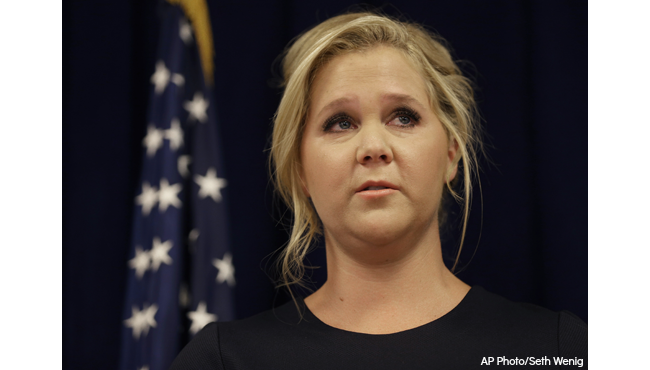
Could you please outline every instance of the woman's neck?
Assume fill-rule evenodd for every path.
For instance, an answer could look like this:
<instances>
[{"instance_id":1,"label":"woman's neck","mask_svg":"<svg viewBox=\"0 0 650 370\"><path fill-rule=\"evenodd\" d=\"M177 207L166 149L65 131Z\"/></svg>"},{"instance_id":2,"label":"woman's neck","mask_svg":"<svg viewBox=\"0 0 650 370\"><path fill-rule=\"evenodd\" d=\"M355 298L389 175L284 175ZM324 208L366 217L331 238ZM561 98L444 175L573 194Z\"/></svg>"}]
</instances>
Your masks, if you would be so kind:
<instances>
[{"instance_id":1,"label":"woman's neck","mask_svg":"<svg viewBox=\"0 0 650 370\"><path fill-rule=\"evenodd\" d=\"M305 299L306 304L317 317L328 325L345 330L373 334L385 334L397 332L420 326L441 317L455 307L464 297L469 290L469 286L462 282L449 271L443 263L440 244L440 238L436 228L427 235L423 235L411 244L397 243L380 247L374 247L361 243L357 245L340 245L338 241L326 232L325 236L327 256L328 280L319 290Z\"/></svg>"}]
</instances>

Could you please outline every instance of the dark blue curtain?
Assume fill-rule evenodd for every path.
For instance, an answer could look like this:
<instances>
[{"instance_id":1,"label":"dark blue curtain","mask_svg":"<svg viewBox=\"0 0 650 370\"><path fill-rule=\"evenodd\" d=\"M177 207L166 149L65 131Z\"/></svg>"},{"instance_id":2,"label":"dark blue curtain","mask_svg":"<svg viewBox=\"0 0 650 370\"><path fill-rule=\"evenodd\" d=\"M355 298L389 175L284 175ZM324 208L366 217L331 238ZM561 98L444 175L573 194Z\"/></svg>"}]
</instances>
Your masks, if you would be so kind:
<instances>
[{"instance_id":1,"label":"dark blue curtain","mask_svg":"<svg viewBox=\"0 0 650 370\"><path fill-rule=\"evenodd\" d=\"M459 277L471 285L477 284L513 300L530 302L555 310L568 309L587 321L587 1L427 1L405 0L390 3L370 2L392 15L401 14L440 33L451 44L466 73L475 79L489 158L481 163L482 198L477 191ZM63 82L63 364L65 369L116 369L131 228L131 216L140 165L141 141L145 133L148 81L153 71L158 27L157 0L64 1ZM215 92L229 183L231 236L236 275L236 315L242 319L287 300L273 288L272 253L286 241L286 231L276 222L283 209L274 198L267 171L267 151L271 120L280 98L280 91L274 88L274 60L292 38L321 21L346 10L355 3L340 1L274 1L256 3L208 1L215 43ZM444 240L445 254L453 256L457 232L452 230ZM323 265L322 248L309 256L312 265ZM323 283L323 268L314 272L315 283Z\"/></svg>"}]
</instances>

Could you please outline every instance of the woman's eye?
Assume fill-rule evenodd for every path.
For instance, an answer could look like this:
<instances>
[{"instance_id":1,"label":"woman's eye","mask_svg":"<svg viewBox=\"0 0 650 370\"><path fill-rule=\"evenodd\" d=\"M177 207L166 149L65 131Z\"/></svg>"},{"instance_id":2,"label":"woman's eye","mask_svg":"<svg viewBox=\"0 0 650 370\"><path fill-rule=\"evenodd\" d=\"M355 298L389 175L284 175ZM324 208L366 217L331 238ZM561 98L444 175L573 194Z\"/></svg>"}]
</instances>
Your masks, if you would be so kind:
<instances>
[{"instance_id":1,"label":"woman's eye","mask_svg":"<svg viewBox=\"0 0 650 370\"><path fill-rule=\"evenodd\" d=\"M391 125L401 128L410 128L416 125L417 121L414 118L407 115L399 115L394 118Z\"/></svg>"},{"instance_id":2,"label":"woman's eye","mask_svg":"<svg viewBox=\"0 0 650 370\"><path fill-rule=\"evenodd\" d=\"M350 118L346 116L335 116L330 119L324 124L323 129L325 131L334 132L338 132L347 131L355 128Z\"/></svg>"},{"instance_id":3,"label":"woman's eye","mask_svg":"<svg viewBox=\"0 0 650 370\"><path fill-rule=\"evenodd\" d=\"M393 120L392 118L393 125L402 128L411 128L417 125L420 120L420 115L412 109L404 107L405 108L400 108L394 112Z\"/></svg>"},{"instance_id":4,"label":"woman's eye","mask_svg":"<svg viewBox=\"0 0 650 370\"><path fill-rule=\"evenodd\" d=\"M411 122L411 118L407 116L399 116L398 119L401 124L405 125L409 125Z\"/></svg>"},{"instance_id":5,"label":"woman's eye","mask_svg":"<svg viewBox=\"0 0 650 370\"><path fill-rule=\"evenodd\" d=\"M342 121L338 122L338 127L345 130L350 128L351 127L351 123L348 121Z\"/></svg>"}]
</instances>

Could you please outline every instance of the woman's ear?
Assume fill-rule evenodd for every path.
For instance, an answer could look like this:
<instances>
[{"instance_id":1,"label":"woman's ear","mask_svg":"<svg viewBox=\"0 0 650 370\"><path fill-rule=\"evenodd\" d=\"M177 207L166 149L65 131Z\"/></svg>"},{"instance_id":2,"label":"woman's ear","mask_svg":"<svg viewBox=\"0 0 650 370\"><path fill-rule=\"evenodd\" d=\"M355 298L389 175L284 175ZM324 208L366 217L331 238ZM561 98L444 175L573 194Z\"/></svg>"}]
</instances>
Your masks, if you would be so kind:
<instances>
[{"instance_id":1,"label":"woman's ear","mask_svg":"<svg viewBox=\"0 0 650 370\"><path fill-rule=\"evenodd\" d=\"M451 182L456 176L458 168L458 163L460 159L459 152L459 145L454 137L450 137L449 141L448 156L448 164L446 178L446 183Z\"/></svg>"}]
</instances>

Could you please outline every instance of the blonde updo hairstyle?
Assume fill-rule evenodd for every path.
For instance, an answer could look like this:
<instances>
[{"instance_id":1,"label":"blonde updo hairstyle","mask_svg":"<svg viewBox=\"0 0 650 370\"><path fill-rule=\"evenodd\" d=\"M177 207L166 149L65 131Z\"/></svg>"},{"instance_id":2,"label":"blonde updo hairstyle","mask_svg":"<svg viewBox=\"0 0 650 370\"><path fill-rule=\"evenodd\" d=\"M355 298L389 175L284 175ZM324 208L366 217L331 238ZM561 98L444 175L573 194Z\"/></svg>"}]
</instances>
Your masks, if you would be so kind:
<instances>
[{"instance_id":1,"label":"blonde updo hairstyle","mask_svg":"<svg viewBox=\"0 0 650 370\"><path fill-rule=\"evenodd\" d=\"M471 178L477 171L476 153L480 143L477 122L476 106L470 81L462 75L441 38L429 32L418 24L400 21L384 15L368 12L344 14L328 19L298 37L287 49L282 62L284 92L274 119L271 150L271 170L276 189L293 214L289 241L279 256L278 265L282 275L278 286L303 285L305 267L303 261L315 237L322 233L319 217L311 202L303 192L299 175L301 166L300 146L304 126L310 103L310 88L318 71L334 57L353 52L363 51L378 45L389 46L401 51L420 71L425 81L430 104L449 136L458 143L458 152L453 164L462 163L462 181L448 179L445 192L463 204L463 216L461 240L452 271L456 268L465 237L470 206ZM462 182L462 196L452 188Z\"/></svg>"}]
</instances>

